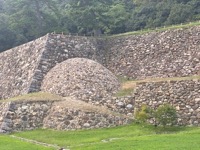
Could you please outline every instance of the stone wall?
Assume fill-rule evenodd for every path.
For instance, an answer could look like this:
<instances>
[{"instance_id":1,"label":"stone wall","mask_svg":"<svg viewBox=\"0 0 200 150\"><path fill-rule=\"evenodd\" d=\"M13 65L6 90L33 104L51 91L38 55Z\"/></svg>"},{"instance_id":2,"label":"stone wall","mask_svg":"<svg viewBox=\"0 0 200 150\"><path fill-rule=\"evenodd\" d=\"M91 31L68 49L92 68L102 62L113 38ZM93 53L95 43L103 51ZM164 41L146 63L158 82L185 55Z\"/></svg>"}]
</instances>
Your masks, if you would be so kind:
<instances>
[{"instance_id":1,"label":"stone wall","mask_svg":"<svg viewBox=\"0 0 200 150\"><path fill-rule=\"evenodd\" d=\"M29 92L35 92L40 91L41 83L44 77L50 69L54 67L57 63L60 63L70 58L77 58L75 57L88 58L94 60L98 62L103 62L102 56L103 54L98 53L98 43L95 39L88 37L71 36L52 34L48 34L48 38L46 43L45 50L42 54L40 58L40 61L37 70L34 75L33 80L29 89Z\"/></svg>"},{"instance_id":2,"label":"stone wall","mask_svg":"<svg viewBox=\"0 0 200 150\"><path fill-rule=\"evenodd\" d=\"M82 129L86 128L89 129L96 128L109 127L126 124L130 123L131 118L119 113L108 110L104 107L91 106L91 105L84 102L79 101L79 102L71 100L72 101L61 101L55 100L57 101L24 101L8 102L4 102L0 103L0 133L5 133L15 131L31 130L39 127L59 129L60 130L69 130Z\"/></svg>"},{"instance_id":3,"label":"stone wall","mask_svg":"<svg viewBox=\"0 0 200 150\"><path fill-rule=\"evenodd\" d=\"M46 42L48 36L43 37L36 40L20 46L4 52L0 53L0 99L11 97L18 95L27 93L31 83L34 76L37 72L37 67L39 63L40 59L40 57L45 48Z\"/></svg>"},{"instance_id":4,"label":"stone wall","mask_svg":"<svg viewBox=\"0 0 200 150\"><path fill-rule=\"evenodd\" d=\"M91 104L99 106L104 106L108 108L109 110L123 114L130 116L132 116L133 115L135 100L134 96L129 95L131 96L117 97L112 97L102 98L102 100L98 102L99 101L95 102L89 101L89 103L93 103Z\"/></svg>"},{"instance_id":5,"label":"stone wall","mask_svg":"<svg viewBox=\"0 0 200 150\"><path fill-rule=\"evenodd\" d=\"M3 117L0 122L0 130L1 132L5 132L18 131L36 129L34 128L42 127L43 123L43 119L47 116L53 102L54 101L46 101L28 102L24 101L26 102L2 102L0 106L3 106L7 109L2 109L0 110L0 116ZM3 112L4 114L5 115L1 115ZM7 107L5 107L6 104Z\"/></svg>"},{"instance_id":6,"label":"stone wall","mask_svg":"<svg viewBox=\"0 0 200 150\"><path fill-rule=\"evenodd\" d=\"M154 109L155 109L159 106L165 104L165 103L170 104L175 107L178 113L178 124L183 125L200 125L200 80L195 79L195 80L172 81L157 82L147 83L142 83L137 86L134 96L135 96L135 108L141 108L141 105L144 104Z\"/></svg>"},{"instance_id":7,"label":"stone wall","mask_svg":"<svg viewBox=\"0 0 200 150\"><path fill-rule=\"evenodd\" d=\"M4 132L2 129L3 125L4 127L3 123L7 115L7 113L9 109L10 103L0 103L0 133Z\"/></svg>"},{"instance_id":8,"label":"stone wall","mask_svg":"<svg viewBox=\"0 0 200 150\"><path fill-rule=\"evenodd\" d=\"M108 111L103 111L104 107L101 109L102 111L98 111L99 108L102 108L100 107L94 107L94 110L91 109L77 108L72 107L72 108L66 106L64 102L61 102L61 104L55 103L52 107L48 117L45 118L44 123L44 127L47 128L52 128L60 130L66 130L85 129L90 129L97 128L110 127L127 124L130 123L131 119L130 118L125 116L125 115L115 113L107 110Z\"/></svg>"},{"instance_id":9,"label":"stone wall","mask_svg":"<svg viewBox=\"0 0 200 150\"><path fill-rule=\"evenodd\" d=\"M0 83L1 81L0 88L0 99L3 99L27 93L32 92L40 91L41 82L48 71L57 64L69 58L79 57L83 57L92 59L103 63L104 59L103 58L104 53L97 49L102 47L97 45L103 43L99 41L97 43L96 39L85 37L71 36L51 34L47 34L47 35L36 40L4 52L0 53Z\"/></svg>"},{"instance_id":10,"label":"stone wall","mask_svg":"<svg viewBox=\"0 0 200 150\"><path fill-rule=\"evenodd\" d=\"M126 76L135 79L139 79L153 77L170 77L187 76L194 75L200 73L200 26L181 29L173 29L165 31L158 32L154 32L138 35L125 36L117 37L113 37L108 40L107 48L108 52L107 54L108 60L107 68L113 72L117 75Z\"/></svg>"},{"instance_id":11,"label":"stone wall","mask_svg":"<svg viewBox=\"0 0 200 150\"><path fill-rule=\"evenodd\" d=\"M176 29L158 32L153 32L140 35L135 35L119 37L99 38L72 36L52 34L49 34L36 40L4 52L0 53L0 99L4 99L26 93L40 91L41 83L44 77L50 69L54 67L58 63L62 62L67 59L76 57L80 57L92 59L102 64L117 75L127 76L131 78L163 77L188 76L200 73L200 26L181 29Z\"/></svg>"}]
</instances>

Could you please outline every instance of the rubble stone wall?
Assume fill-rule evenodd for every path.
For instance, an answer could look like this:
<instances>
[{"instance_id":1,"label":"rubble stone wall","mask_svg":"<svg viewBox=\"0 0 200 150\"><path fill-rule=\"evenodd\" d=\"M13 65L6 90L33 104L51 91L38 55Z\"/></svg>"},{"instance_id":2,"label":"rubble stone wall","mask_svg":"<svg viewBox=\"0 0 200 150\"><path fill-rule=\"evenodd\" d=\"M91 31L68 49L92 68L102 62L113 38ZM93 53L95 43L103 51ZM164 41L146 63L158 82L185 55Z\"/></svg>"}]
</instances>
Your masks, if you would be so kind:
<instances>
[{"instance_id":1,"label":"rubble stone wall","mask_svg":"<svg viewBox=\"0 0 200 150\"><path fill-rule=\"evenodd\" d=\"M178 124L183 125L200 125L200 80L194 80L172 81L155 82L147 83L142 83L137 86L134 96L135 96L135 108L140 109L142 104L145 104L151 108L155 109L161 105L166 104L170 104L176 108L178 115Z\"/></svg>"},{"instance_id":2,"label":"rubble stone wall","mask_svg":"<svg viewBox=\"0 0 200 150\"><path fill-rule=\"evenodd\" d=\"M57 64L62 62L70 58L77 58L75 57L88 58L94 60L98 62L102 62L103 61L101 55L103 55L98 53L98 45L97 47L98 42L95 39L88 37L70 36L54 34L48 34L48 38L46 44L45 51L43 51L42 55L41 55L39 64L37 70L34 75L29 90L29 92L35 92L40 91L41 84L45 76L51 68L52 68Z\"/></svg>"},{"instance_id":3,"label":"rubble stone wall","mask_svg":"<svg viewBox=\"0 0 200 150\"><path fill-rule=\"evenodd\" d=\"M92 59L99 62L103 62L103 52L97 48L101 47L96 44L103 44L99 40L98 43L95 39L88 37L69 36L63 35L51 34L47 34L47 35L34 41L28 43L17 47L7 51L0 53L0 99L4 99L27 93L40 91L41 83L44 77L50 69L54 67L56 64L61 62L69 58L82 57Z\"/></svg>"},{"instance_id":4,"label":"rubble stone wall","mask_svg":"<svg viewBox=\"0 0 200 150\"><path fill-rule=\"evenodd\" d=\"M1 103L1 107L3 105L8 105L7 109L0 110L0 114L4 113L4 117L2 118L0 131L4 133L5 132L18 131L36 129L34 128L42 127L43 123L43 119L47 116L53 102L53 101L40 101L36 102L5 102Z\"/></svg>"},{"instance_id":5,"label":"rubble stone wall","mask_svg":"<svg viewBox=\"0 0 200 150\"><path fill-rule=\"evenodd\" d=\"M0 133L3 131L1 130L3 126L3 123L6 117L7 113L9 109L10 103L0 103Z\"/></svg>"},{"instance_id":6,"label":"rubble stone wall","mask_svg":"<svg viewBox=\"0 0 200 150\"><path fill-rule=\"evenodd\" d=\"M49 34L36 40L4 52L0 53L0 99L4 99L26 93L40 91L41 82L49 70L57 64L69 58L82 57L94 60L102 64L110 70L116 75L125 76L138 79L152 77L166 77L187 76L200 74L200 26L191 27L182 29L173 29L165 31L146 33L147 34L116 37L102 38L72 36L68 35Z\"/></svg>"},{"instance_id":7,"label":"rubble stone wall","mask_svg":"<svg viewBox=\"0 0 200 150\"><path fill-rule=\"evenodd\" d=\"M93 105L100 106L104 106L108 108L109 110L123 114L130 116L134 116L133 115L135 100L134 96L129 95L131 96L116 97L112 97L102 98L102 100L98 102L99 101L95 102L90 101L87 103L92 103Z\"/></svg>"},{"instance_id":8,"label":"rubble stone wall","mask_svg":"<svg viewBox=\"0 0 200 150\"><path fill-rule=\"evenodd\" d=\"M38 63L39 63L42 52L44 51L47 38L47 36L42 37L36 40L25 44L7 51L0 53L0 99L3 99L11 97L18 95L27 93L34 75L37 70Z\"/></svg>"},{"instance_id":9,"label":"rubble stone wall","mask_svg":"<svg viewBox=\"0 0 200 150\"><path fill-rule=\"evenodd\" d=\"M131 119L128 117L124 115L112 112L109 113L101 112L94 111L81 109L79 108L75 108L65 107L64 104L62 105L55 103L52 107L50 112L48 116L44 119L44 128L51 128L61 130L68 130L83 129L87 129L111 127L120 125L124 125L130 123Z\"/></svg>"},{"instance_id":10,"label":"rubble stone wall","mask_svg":"<svg viewBox=\"0 0 200 150\"><path fill-rule=\"evenodd\" d=\"M196 26L194 27L185 28L177 29L173 29L164 31L147 33L146 34L115 37L108 39L107 48L108 52L107 53L108 60L107 68L112 71L115 75L126 76L135 79L141 79L155 77L170 77L189 76L197 74L200 74L200 26Z\"/></svg>"},{"instance_id":11,"label":"rubble stone wall","mask_svg":"<svg viewBox=\"0 0 200 150\"><path fill-rule=\"evenodd\" d=\"M0 117L0 133L4 133L16 131L30 130L35 129L40 127L66 130L85 129L85 128L89 129L96 128L109 127L126 124L130 123L131 119L125 115L117 113L116 111L109 114L107 113L97 112L88 110L88 111L83 110L76 108L65 107L63 100L61 104L57 101L18 101L16 102L4 102L0 103Z\"/></svg>"}]
</instances>

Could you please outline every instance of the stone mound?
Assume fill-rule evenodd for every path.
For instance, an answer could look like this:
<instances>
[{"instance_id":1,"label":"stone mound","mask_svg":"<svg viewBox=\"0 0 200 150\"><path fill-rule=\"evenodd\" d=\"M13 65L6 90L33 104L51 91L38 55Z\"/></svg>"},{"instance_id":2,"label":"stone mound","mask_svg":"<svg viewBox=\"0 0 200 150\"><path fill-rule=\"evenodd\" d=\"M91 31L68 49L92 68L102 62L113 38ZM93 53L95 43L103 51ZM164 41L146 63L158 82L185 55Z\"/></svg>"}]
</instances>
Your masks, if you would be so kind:
<instances>
[{"instance_id":1,"label":"stone mound","mask_svg":"<svg viewBox=\"0 0 200 150\"><path fill-rule=\"evenodd\" d=\"M110 96L118 90L120 86L118 79L107 69L100 64L94 61L88 59L82 58L72 58L74 59L69 59L59 64L58 64L48 72L43 81L41 88L42 91L48 92L59 95L65 97L70 96L74 96L79 99L86 101L98 101L102 100L102 98Z\"/></svg>"}]
</instances>

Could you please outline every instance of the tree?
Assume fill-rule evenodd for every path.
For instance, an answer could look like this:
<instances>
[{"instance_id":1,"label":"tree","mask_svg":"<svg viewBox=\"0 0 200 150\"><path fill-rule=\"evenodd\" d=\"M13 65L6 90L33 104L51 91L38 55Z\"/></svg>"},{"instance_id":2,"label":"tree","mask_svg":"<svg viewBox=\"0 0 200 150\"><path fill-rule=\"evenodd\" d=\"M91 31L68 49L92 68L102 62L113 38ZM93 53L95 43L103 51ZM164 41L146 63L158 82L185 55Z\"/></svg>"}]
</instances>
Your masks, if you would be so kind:
<instances>
[{"instance_id":1,"label":"tree","mask_svg":"<svg viewBox=\"0 0 200 150\"><path fill-rule=\"evenodd\" d=\"M129 19L129 15L127 11L126 12L125 3L117 3L113 5L109 8L108 12L104 13L106 14L107 21L108 19L107 32L113 34L119 33L122 33L126 31L126 25L125 21Z\"/></svg>"},{"instance_id":2,"label":"tree","mask_svg":"<svg viewBox=\"0 0 200 150\"><path fill-rule=\"evenodd\" d=\"M0 26L1 50L9 48L23 43L32 40L50 32L56 31L61 32L80 33L89 35L94 34L104 34L102 33L114 34L143 29L146 28L153 28L165 25L177 24L200 19L200 0L41 0L0 0L0 16L1 22ZM9 34L9 37L5 36Z\"/></svg>"},{"instance_id":3,"label":"tree","mask_svg":"<svg viewBox=\"0 0 200 150\"><path fill-rule=\"evenodd\" d=\"M200 20L200 1L198 0L193 0L189 2L188 1L188 6L189 4L192 8L193 12L193 18L196 20Z\"/></svg>"},{"instance_id":4,"label":"tree","mask_svg":"<svg viewBox=\"0 0 200 150\"><path fill-rule=\"evenodd\" d=\"M4 9L4 1L2 0L0 0L0 13L3 13Z\"/></svg>"},{"instance_id":5,"label":"tree","mask_svg":"<svg viewBox=\"0 0 200 150\"><path fill-rule=\"evenodd\" d=\"M189 5L179 4L175 4L172 8L170 12L169 16L166 23L167 25L176 24L182 23L188 21L192 18L193 14L193 10L191 6Z\"/></svg>"},{"instance_id":6,"label":"tree","mask_svg":"<svg viewBox=\"0 0 200 150\"><path fill-rule=\"evenodd\" d=\"M54 2L51 0L46 0L42 1L38 0L8 0L6 5L8 10L9 10L8 14L10 15L10 26L12 30L16 31L16 34L22 34L26 39L31 40L44 34L45 34L50 31L57 26L56 19L57 15L56 8L54 8Z\"/></svg>"},{"instance_id":7,"label":"tree","mask_svg":"<svg viewBox=\"0 0 200 150\"><path fill-rule=\"evenodd\" d=\"M112 1L106 0L108 1L102 0L71 0L69 4L70 4L70 8L71 16L73 16L75 23L77 26L78 32L88 34L92 34L90 33L97 34L101 34L102 31L103 33L103 29L105 25L105 17L104 13L108 11L109 5L112 4Z\"/></svg>"},{"instance_id":8,"label":"tree","mask_svg":"<svg viewBox=\"0 0 200 150\"><path fill-rule=\"evenodd\" d=\"M1 42L0 47L0 52L4 51L5 50L13 47L16 39L16 37L15 33L11 30L9 29L8 20L8 16L2 13L0 13L0 44Z\"/></svg>"}]
</instances>

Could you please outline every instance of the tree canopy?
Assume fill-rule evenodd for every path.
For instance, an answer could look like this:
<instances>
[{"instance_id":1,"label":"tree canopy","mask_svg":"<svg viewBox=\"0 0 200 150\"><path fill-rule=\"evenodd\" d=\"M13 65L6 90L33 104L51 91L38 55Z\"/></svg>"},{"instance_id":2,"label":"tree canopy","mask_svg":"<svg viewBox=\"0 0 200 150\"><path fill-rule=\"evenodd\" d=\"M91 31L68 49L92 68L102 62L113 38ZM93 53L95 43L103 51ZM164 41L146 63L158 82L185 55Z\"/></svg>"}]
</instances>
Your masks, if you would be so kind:
<instances>
[{"instance_id":1,"label":"tree canopy","mask_svg":"<svg viewBox=\"0 0 200 150\"><path fill-rule=\"evenodd\" d=\"M0 0L0 52L13 47L32 40L53 31L69 33L76 33L88 35L94 34L114 34L138 30L146 28L152 28L167 25L177 24L200 19L200 0L41 0Z\"/></svg>"}]
</instances>

